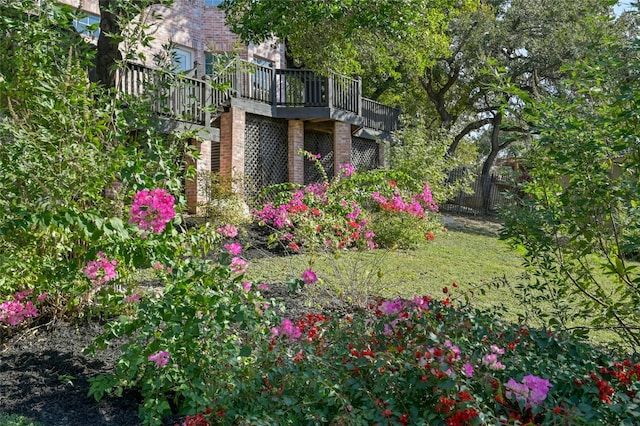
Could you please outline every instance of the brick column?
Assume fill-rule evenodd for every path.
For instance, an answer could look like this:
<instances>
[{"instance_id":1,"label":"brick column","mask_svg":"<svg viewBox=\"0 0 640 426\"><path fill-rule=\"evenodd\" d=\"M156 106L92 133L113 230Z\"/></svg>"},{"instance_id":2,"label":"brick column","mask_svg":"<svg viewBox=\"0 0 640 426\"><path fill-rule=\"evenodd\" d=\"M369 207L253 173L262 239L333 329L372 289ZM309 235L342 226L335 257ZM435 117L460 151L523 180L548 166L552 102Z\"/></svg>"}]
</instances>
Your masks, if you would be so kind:
<instances>
[{"instance_id":1,"label":"brick column","mask_svg":"<svg viewBox=\"0 0 640 426\"><path fill-rule=\"evenodd\" d=\"M304 149L304 122L297 120L288 120L288 166L289 182L301 184L304 184L304 157L298 153Z\"/></svg>"},{"instance_id":2,"label":"brick column","mask_svg":"<svg viewBox=\"0 0 640 426\"><path fill-rule=\"evenodd\" d=\"M191 138L190 143L199 153L198 159L187 158L187 166L191 166L195 167L197 173L195 179L190 179L185 182L185 193L187 201L188 212L197 215L199 212L198 206L209 201L206 192L207 185L204 184L204 179L208 179L211 171L211 141L199 141Z\"/></svg>"},{"instance_id":3,"label":"brick column","mask_svg":"<svg viewBox=\"0 0 640 426\"><path fill-rule=\"evenodd\" d=\"M379 164L377 166L381 168L389 168L389 163L390 145L389 141L383 141L378 143Z\"/></svg>"},{"instance_id":4,"label":"brick column","mask_svg":"<svg viewBox=\"0 0 640 426\"><path fill-rule=\"evenodd\" d=\"M243 191L241 179L244 175L245 169L244 163L246 112L232 107L229 112L221 114L220 133L220 175L223 180L228 180L232 183L234 191L241 194Z\"/></svg>"},{"instance_id":5,"label":"brick column","mask_svg":"<svg viewBox=\"0 0 640 426\"><path fill-rule=\"evenodd\" d=\"M351 137L351 125L345 122L335 121L334 124L334 175L338 176L340 172L339 166L347 163L351 163L352 140Z\"/></svg>"}]
</instances>

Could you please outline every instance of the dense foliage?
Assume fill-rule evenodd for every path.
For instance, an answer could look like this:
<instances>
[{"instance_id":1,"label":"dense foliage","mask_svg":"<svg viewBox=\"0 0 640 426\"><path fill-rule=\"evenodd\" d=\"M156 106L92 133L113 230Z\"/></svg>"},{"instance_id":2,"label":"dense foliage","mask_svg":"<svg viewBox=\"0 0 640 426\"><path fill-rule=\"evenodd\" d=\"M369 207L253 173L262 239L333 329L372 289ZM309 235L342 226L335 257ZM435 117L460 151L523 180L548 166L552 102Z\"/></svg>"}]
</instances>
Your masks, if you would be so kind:
<instances>
[{"instance_id":1,"label":"dense foliage","mask_svg":"<svg viewBox=\"0 0 640 426\"><path fill-rule=\"evenodd\" d=\"M634 43L611 43L593 48L588 57L571 67L572 75L561 87L562 96L537 104L531 115L539 134L527 158L530 180L523 187L522 207L508 215L506 235L526 249L526 262L538 279L536 290L540 296L556 302L556 315L547 320L551 325L572 328L578 323L589 326L573 330L585 334L591 329L607 329L618 333L628 348L635 353L640 349L640 319L636 307L640 299L638 270L627 262L638 252L640 151L638 144L638 106L640 101L637 74L639 69L638 44ZM605 291L596 270L605 272L618 283L614 291Z\"/></svg>"},{"instance_id":2,"label":"dense foliage","mask_svg":"<svg viewBox=\"0 0 640 426\"><path fill-rule=\"evenodd\" d=\"M181 191L186 148L178 136L160 133L158 124L148 113L148 105L144 100L113 96L89 82L87 68L94 55L71 25L76 12L54 2L47 2L38 13L32 13L28 6L17 3L0 5L0 48L4 54L0 66L0 174L3 178L0 183L2 216L0 220L0 292L8 294L27 289L49 293L47 303L54 315L79 311L90 288L80 273L86 262L95 258L100 251L118 256L122 266L135 267L145 266L141 253L148 241L131 242L132 232L123 224L124 200L140 189L161 186L179 198L178 209L182 202ZM162 257L162 250L157 250L155 257ZM126 282L126 273L120 276Z\"/></svg>"}]
</instances>

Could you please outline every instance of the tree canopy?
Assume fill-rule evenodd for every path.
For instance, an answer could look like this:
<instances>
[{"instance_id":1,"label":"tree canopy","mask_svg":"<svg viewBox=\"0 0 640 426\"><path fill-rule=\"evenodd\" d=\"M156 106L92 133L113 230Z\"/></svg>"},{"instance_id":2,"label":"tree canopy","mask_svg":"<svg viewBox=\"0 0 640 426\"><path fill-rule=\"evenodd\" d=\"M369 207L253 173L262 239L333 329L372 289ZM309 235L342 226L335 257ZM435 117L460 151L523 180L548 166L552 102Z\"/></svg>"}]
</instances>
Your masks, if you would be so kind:
<instances>
[{"instance_id":1,"label":"tree canopy","mask_svg":"<svg viewBox=\"0 0 640 426\"><path fill-rule=\"evenodd\" d=\"M476 0L312 0L298 1L294 0L225 0L221 6L227 14L227 22L243 41L257 43L270 40L285 42L288 50L298 63L320 72L336 71L346 73L362 73L366 68L378 73L389 73L395 70L400 62L411 61L415 66L424 67L432 63L433 58L443 54L449 46L448 23L455 17L478 6Z\"/></svg>"}]
</instances>

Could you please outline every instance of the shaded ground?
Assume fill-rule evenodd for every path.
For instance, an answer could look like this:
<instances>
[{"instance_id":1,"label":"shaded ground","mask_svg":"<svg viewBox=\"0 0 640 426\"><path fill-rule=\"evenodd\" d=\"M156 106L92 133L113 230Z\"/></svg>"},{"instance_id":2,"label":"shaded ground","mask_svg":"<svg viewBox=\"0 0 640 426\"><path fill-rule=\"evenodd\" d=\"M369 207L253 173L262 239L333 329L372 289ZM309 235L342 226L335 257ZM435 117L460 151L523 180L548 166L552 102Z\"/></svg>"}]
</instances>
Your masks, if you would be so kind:
<instances>
[{"instance_id":1,"label":"shaded ground","mask_svg":"<svg viewBox=\"0 0 640 426\"><path fill-rule=\"evenodd\" d=\"M106 398L99 403L87 397L89 387L88 378L95 375L108 372L113 366L119 354L118 350L111 348L101 352L96 358L81 355L82 349L90 344L93 337L101 333L103 329L98 323L92 323L78 327L67 323L57 323L49 326L30 331L5 343L0 352L0 411L15 414L20 414L48 426L119 426L140 424L137 414L138 395L131 393L125 395L121 398Z\"/></svg>"},{"instance_id":2,"label":"shaded ground","mask_svg":"<svg viewBox=\"0 0 640 426\"><path fill-rule=\"evenodd\" d=\"M111 371L119 355L119 351L115 346L99 352L96 357L83 356L82 351L103 329L99 323L76 325L61 322L43 326L8 340L0 348L0 412L23 415L46 426L133 426L141 425L137 413L140 396L134 392L125 393L122 398L106 397L99 403L87 396L89 388L88 378ZM443 219L447 228L469 232L496 235L500 227L499 223L480 219L457 216L448 216ZM306 310L303 295L289 296L283 285L272 285L272 289L266 296L284 299L289 317L295 317ZM329 293L316 296L331 316L343 313L351 309ZM252 250L245 253L249 259L267 255L264 245L257 241ZM180 419L173 418L164 420L164 425L173 425Z\"/></svg>"}]
</instances>

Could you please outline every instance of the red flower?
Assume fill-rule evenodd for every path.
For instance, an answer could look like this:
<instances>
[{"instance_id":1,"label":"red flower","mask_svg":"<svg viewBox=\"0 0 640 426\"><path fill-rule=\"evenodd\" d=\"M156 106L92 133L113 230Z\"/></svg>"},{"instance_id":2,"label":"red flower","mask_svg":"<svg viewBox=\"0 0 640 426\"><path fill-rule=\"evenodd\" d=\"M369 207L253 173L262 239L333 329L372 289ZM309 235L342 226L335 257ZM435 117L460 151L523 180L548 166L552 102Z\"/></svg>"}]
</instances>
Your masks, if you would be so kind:
<instances>
[{"instance_id":1,"label":"red flower","mask_svg":"<svg viewBox=\"0 0 640 426\"><path fill-rule=\"evenodd\" d=\"M382 413L383 416L388 418L392 416L393 414L392 410L388 409L385 409Z\"/></svg>"},{"instance_id":2,"label":"red flower","mask_svg":"<svg viewBox=\"0 0 640 426\"><path fill-rule=\"evenodd\" d=\"M435 240L435 237L432 232L427 232L425 235L426 240L431 241Z\"/></svg>"}]
</instances>

